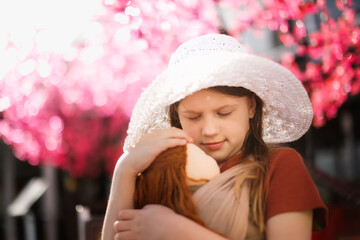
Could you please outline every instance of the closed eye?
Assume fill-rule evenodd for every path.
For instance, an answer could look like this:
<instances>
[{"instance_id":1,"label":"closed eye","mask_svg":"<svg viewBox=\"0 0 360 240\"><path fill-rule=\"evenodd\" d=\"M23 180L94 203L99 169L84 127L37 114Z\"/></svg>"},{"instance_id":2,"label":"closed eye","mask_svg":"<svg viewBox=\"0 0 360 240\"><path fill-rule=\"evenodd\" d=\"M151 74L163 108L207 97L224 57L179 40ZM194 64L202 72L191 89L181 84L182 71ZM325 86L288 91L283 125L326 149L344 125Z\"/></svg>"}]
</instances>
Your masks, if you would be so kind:
<instances>
[{"instance_id":1,"label":"closed eye","mask_svg":"<svg viewBox=\"0 0 360 240\"><path fill-rule=\"evenodd\" d=\"M186 117L190 120L195 120L200 118L200 116L192 116L190 117Z\"/></svg>"},{"instance_id":2,"label":"closed eye","mask_svg":"<svg viewBox=\"0 0 360 240\"><path fill-rule=\"evenodd\" d=\"M231 114L233 112L229 111L231 112L219 112L218 115L221 116L227 116Z\"/></svg>"}]
</instances>

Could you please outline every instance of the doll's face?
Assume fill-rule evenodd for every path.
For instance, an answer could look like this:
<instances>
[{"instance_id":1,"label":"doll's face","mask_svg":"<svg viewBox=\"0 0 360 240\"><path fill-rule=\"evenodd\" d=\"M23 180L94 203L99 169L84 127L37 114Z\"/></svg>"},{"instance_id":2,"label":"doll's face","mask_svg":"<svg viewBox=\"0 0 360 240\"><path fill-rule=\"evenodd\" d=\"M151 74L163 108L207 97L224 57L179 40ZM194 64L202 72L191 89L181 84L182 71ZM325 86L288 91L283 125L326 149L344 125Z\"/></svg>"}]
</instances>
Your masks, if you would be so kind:
<instances>
[{"instance_id":1,"label":"doll's face","mask_svg":"<svg viewBox=\"0 0 360 240\"><path fill-rule=\"evenodd\" d=\"M233 96L225 94L209 89L205 89L188 96L179 102L178 112L181 125L184 131L194 139L194 143L217 161L219 165L231 157L240 152L246 136L249 130L249 119L254 117L255 108L256 104L253 98Z\"/></svg>"},{"instance_id":2,"label":"doll's face","mask_svg":"<svg viewBox=\"0 0 360 240\"><path fill-rule=\"evenodd\" d=\"M186 162L186 173L187 177L186 182L187 180L188 185L200 185L205 183L213 178L219 174L220 174L220 171L216 161L212 157L208 155L198 147L194 144L188 143L186 146L187 155Z\"/></svg>"}]
</instances>

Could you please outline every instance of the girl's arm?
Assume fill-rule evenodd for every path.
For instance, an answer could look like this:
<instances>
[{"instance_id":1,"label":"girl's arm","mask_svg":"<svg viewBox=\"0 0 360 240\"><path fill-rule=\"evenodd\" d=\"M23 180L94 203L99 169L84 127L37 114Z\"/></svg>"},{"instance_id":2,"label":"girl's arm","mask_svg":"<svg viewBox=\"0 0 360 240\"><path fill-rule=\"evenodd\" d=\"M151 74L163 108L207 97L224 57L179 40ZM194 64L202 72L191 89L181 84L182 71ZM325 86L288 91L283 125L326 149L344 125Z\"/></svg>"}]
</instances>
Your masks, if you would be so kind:
<instances>
[{"instance_id":1,"label":"girl's arm","mask_svg":"<svg viewBox=\"0 0 360 240\"><path fill-rule=\"evenodd\" d=\"M267 221L266 225L266 239L271 240L286 240L290 239L295 240L311 240L312 234L312 228L313 210L306 210L308 211L290 212L284 213L276 215L272 217Z\"/></svg>"},{"instance_id":2,"label":"girl's arm","mask_svg":"<svg viewBox=\"0 0 360 240\"><path fill-rule=\"evenodd\" d=\"M117 219L119 210L133 208L133 197L135 189L135 183L137 174L143 172L161 152L169 148L188 143L193 141L185 132L180 129L174 128L167 129L154 131L144 136L135 147L128 152L124 153L118 161L115 167L111 186L109 199L104 221L102 232L102 240L113 240L115 233L114 224Z\"/></svg>"},{"instance_id":3,"label":"girl's arm","mask_svg":"<svg viewBox=\"0 0 360 240\"><path fill-rule=\"evenodd\" d=\"M160 240L181 240L185 239L190 240L194 239L195 240L203 239L210 240L226 240L226 238L206 228L183 216L175 213L174 211L161 205L148 205L140 210L129 209L120 211L119 215L119 219L114 226L117 232L115 239L118 240L128 240L132 239L143 240L149 240L153 239Z\"/></svg>"},{"instance_id":4,"label":"girl's arm","mask_svg":"<svg viewBox=\"0 0 360 240\"><path fill-rule=\"evenodd\" d=\"M211 231L183 216L177 214L170 209L160 205L149 205L140 210L127 209L119 212L119 219L114 226L117 232L115 239L125 240L132 239L140 240L145 239L165 240L170 239L175 240L190 239L199 240L197 239L218 240L225 240L226 238ZM299 212L290 212L276 215L267 221L266 234L266 239L271 240L310 240L312 233L312 210Z\"/></svg>"},{"instance_id":5,"label":"girl's arm","mask_svg":"<svg viewBox=\"0 0 360 240\"><path fill-rule=\"evenodd\" d=\"M135 183L136 175L124 167L124 161L121 159L127 157L125 153L118 161L115 168L113 176L107 208L103 225L102 232L102 240L114 240L115 231L113 225L117 218L117 213L122 209L133 208L133 196L135 189Z\"/></svg>"}]
</instances>

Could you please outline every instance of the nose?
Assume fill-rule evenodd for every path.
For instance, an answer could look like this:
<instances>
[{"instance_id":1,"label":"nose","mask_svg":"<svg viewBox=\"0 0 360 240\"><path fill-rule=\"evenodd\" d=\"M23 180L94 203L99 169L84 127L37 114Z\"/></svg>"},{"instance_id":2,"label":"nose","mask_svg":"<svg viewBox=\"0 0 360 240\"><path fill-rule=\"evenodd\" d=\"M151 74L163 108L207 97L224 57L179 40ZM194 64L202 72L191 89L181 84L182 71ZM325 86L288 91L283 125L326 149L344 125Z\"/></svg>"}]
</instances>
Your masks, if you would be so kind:
<instances>
[{"instance_id":1,"label":"nose","mask_svg":"<svg viewBox=\"0 0 360 240\"><path fill-rule=\"evenodd\" d=\"M202 135L207 137L216 135L218 132L218 126L215 119L208 117L203 119L202 130Z\"/></svg>"}]
</instances>

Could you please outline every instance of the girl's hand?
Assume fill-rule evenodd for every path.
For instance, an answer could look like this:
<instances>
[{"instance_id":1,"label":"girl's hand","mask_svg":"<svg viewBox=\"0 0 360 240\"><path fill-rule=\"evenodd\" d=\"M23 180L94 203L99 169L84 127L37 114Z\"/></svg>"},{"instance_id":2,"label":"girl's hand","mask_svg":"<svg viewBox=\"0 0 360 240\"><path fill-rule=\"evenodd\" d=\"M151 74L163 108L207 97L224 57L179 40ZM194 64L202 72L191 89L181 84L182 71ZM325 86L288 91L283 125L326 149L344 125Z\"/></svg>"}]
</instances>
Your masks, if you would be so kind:
<instances>
[{"instance_id":1,"label":"girl's hand","mask_svg":"<svg viewBox=\"0 0 360 240\"><path fill-rule=\"evenodd\" d=\"M142 209L137 210L131 209L127 209L119 211L118 219L113 226L115 233L114 240L166 240L170 239L175 240L184 240L182 239L193 240L203 239L210 240L226 240L226 238L204 227L181 215L177 214L171 209L161 205L147 205Z\"/></svg>"},{"instance_id":2,"label":"girl's hand","mask_svg":"<svg viewBox=\"0 0 360 240\"><path fill-rule=\"evenodd\" d=\"M168 227L167 224L172 221L170 219L176 218L177 214L171 209L160 205L148 205L141 209L137 210L131 209L122 210L119 212L118 219L114 224L114 228L116 233L114 239L117 240L129 240L158 239L156 240L165 239L169 239L168 231L172 229L171 224Z\"/></svg>"},{"instance_id":3,"label":"girl's hand","mask_svg":"<svg viewBox=\"0 0 360 240\"><path fill-rule=\"evenodd\" d=\"M187 142L191 142L193 141L183 130L173 127L172 128L159 130L155 130L143 136L136 146L126 153L120 158L118 162L120 164L131 172L131 174L136 175L142 172L149 167L153 160L163 151L169 148L181 145L185 145Z\"/></svg>"}]
</instances>

